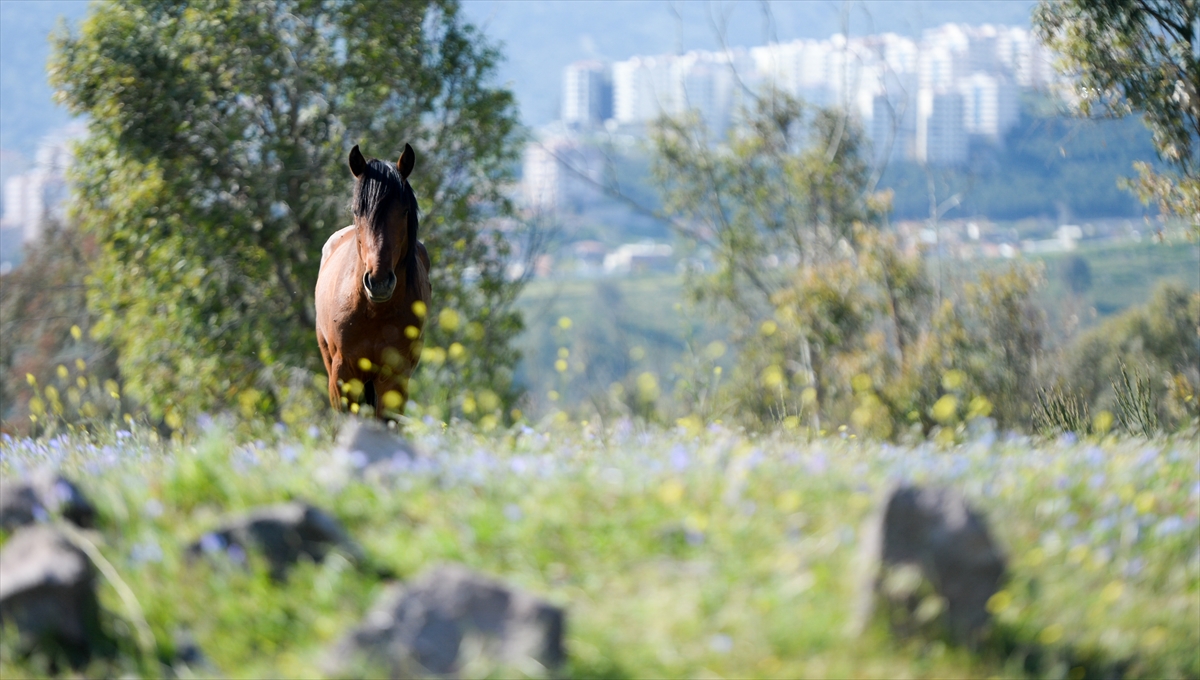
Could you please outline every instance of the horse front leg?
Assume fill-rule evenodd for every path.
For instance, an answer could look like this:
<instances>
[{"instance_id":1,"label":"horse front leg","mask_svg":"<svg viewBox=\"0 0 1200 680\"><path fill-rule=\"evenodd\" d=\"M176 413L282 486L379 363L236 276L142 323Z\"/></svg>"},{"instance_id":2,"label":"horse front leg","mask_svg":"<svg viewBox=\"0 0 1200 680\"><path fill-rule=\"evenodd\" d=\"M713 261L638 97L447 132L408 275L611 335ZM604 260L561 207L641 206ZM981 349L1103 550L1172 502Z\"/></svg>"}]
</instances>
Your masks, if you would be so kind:
<instances>
[{"instance_id":1,"label":"horse front leg","mask_svg":"<svg viewBox=\"0 0 1200 680\"><path fill-rule=\"evenodd\" d=\"M345 411L349 409L352 402L356 403L360 400L362 395L361 391L355 395L352 382L358 377L354 368L339 355L334 355L331 360L331 369L329 373L329 391L331 404L336 411Z\"/></svg>"},{"instance_id":2,"label":"horse front leg","mask_svg":"<svg viewBox=\"0 0 1200 680\"><path fill-rule=\"evenodd\" d=\"M335 411L341 410L341 397L337 382L337 373L333 363L334 359L334 355L328 344L323 333L318 330L317 337L319 349L327 372L329 388L329 396L331 404Z\"/></svg>"},{"instance_id":3,"label":"horse front leg","mask_svg":"<svg viewBox=\"0 0 1200 680\"><path fill-rule=\"evenodd\" d=\"M385 421L390 418L398 421L399 416L403 415L409 394L408 389L408 378L404 376L391 376L387 377L379 376L375 378L376 406L376 417Z\"/></svg>"}]
</instances>

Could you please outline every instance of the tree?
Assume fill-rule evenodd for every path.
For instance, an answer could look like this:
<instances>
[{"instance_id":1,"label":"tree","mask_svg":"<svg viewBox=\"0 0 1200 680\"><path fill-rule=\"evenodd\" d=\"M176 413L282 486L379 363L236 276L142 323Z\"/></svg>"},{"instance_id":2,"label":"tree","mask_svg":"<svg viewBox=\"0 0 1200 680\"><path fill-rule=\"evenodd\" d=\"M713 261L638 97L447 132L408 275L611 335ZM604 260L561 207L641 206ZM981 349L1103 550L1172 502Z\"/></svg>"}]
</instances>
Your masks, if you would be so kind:
<instances>
[{"instance_id":1,"label":"tree","mask_svg":"<svg viewBox=\"0 0 1200 680\"><path fill-rule=\"evenodd\" d=\"M516 399L510 371L518 356L509 343L523 323L512 304L520 285L504 276L509 243L485 221L511 213L501 190L510 178L521 140L513 94L490 84L500 53L459 16L456 0L354 2L334 0L205 0L184 4L156 0L97 4L77 35L58 33L50 71L60 99L76 113L90 116L90 134L78 150L76 214L82 228L101 243L88 300L98 315L97 333L119 348L121 370L132 392L170 424L178 424L186 412L230 406L277 412L297 391L288 374L320 369L313 328L313 294L322 244L333 231L349 222L347 151L356 142L370 155L394 161L406 141L418 151L412 182L423 209L421 234L433 261L434 307L426 349L457 347L453 371L444 362L426 361L417 380L443 388L442 398L469 385L485 385L497 395L497 411Z\"/></svg>"},{"instance_id":2,"label":"tree","mask_svg":"<svg viewBox=\"0 0 1200 680\"><path fill-rule=\"evenodd\" d=\"M1195 0L1043 0L1034 13L1034 23L1041 39L1061 56L1060 68L1077 80L1080 113L1123 116L1139 110L1153 134L1158 153L1169 169L1158 173L1146 163L1135 163L1139 176L1136 187L1144 201L1156 201L1163 212L1185 218L1200 235L1200 40L1200 3Z\"/></svg>"},{"instance_id":3,"label":"tree","mask_svg":"<svg viewBox=\"0 0 1200 680\"><path fill-rule=\"evenodd\" d=\"M778 92L767 91L722 144L713 144L697 116L660 120L651 132L656 154L653 169L667 213L683 236L712 251L716 272L691 278L692 293L727 323L740 350L730 387L741 413L790 426L852 426L860 434L886 438L903 436L913 428L953 439L973 419L990 415L1001 428L1026 425L1040 374L1038 365L1045 333L1043 316L1032 300L1041 277L1040 270L1021 267L1002 273L981 273L977 281L942 292L930 279L929 264L919 251L905 249L885 221L891 193L872 194L863 133L838 110L814 108Z\"/></svg>"},{"instance_id":4,"label":"tree","mask_svg":"<svg viewBox=\"0 0 1200 680\"><path fill-rule=\"evenodd\" d=\"M1200 294L1177 282L1165 282L1159 286L1146 304L1128 309L1085 333L1063 352L1063 383L1089 407L1093 414L1106 409L1118 414L1116 387L1120 382L1122 367L1127 366L1134 376L1148 379L1156 413L1163 423L1187 424L1190 419L1200 417L1200 311Z\"/></svg>"},{"instance_id":5,"label":"tree","mask_svg":"<svg viewBox=\"0 0 1200 680\"><path fill-rule=\"evenodd\" d=\"M1086 259L1078 255L1073 255L1065 261L1062 270L1062 277L1069 290L1076 296L1082 295L1092 288L1092 280L1091 269Z\"/></svg>"},{"instance_id":6,"label":"tree","mask_svg":"<svg viewBox=\"0 0 1200 680\"><path fill-rule=\"evenodd\" d=\"M816 328L763 341L759 331L778 327L774 317L779 295L793 286L796 273L843 261L853 253L856 225L877 223L881 212L869 198L870 174L864 137L852 120L838 110L813 107L778 90L769 89L755 99L725 140L715 140L697 113L659 120L650 131L654 150L651 172L663 198L663 210L690 246L711 251L716 271L692 276L687 286L695 299L707 302L735 331L733 340L744 348L742 365L738 371L742 404L761 417L797 412L790 396L777 388L785 383L784 366L798 384L820 389L821 350L828 333ZM828 305L853 308L856 284L847 280L845 290L828 289ZM858 311L838 318L857 325ZM747 403L753 393L765 397L762 403Z\"/></svg>"},{"instance_id":7,"label":"tree","mask_svg":"<svg viewBox=\"0 0 1200 680\"><path fill-rule=\"evenodd\" d=\"M718 271L694 292L709 293L754 313L760 311L785 280L787 267L828 258L841 242L852 238L854 224L876 218L865 199L869 178L864 138L855 125L837 110L812 107L780 91L771 90L756 99L741 124L732 128L728 140L715 140L697 113L659 119L650 132L655 154L650 171L663 196L664 212L672 217L675 227L694 245L711 249Z\"/></svg>"}]
</instances>

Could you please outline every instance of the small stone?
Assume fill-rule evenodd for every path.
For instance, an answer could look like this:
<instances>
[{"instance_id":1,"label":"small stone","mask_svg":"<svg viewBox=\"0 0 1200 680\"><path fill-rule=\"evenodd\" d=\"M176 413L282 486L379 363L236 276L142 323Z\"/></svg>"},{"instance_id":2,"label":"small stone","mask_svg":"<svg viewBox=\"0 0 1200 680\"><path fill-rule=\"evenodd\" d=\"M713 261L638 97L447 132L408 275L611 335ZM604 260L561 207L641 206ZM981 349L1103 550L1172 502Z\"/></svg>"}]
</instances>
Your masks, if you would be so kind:
<instances>
[{"instance_id":1,"label":"small stone","mask_svg":"<svg viewBox=\"0 0 1200 680\"><path fill-rule=\"evenodd\" d=\"M103 639L99 623L99 607L94 588L94 573L92 564L85 554L57 529L48 525L32 525L18 528L0 551L0 627L14 625L25 643L42 647L53 645L64 651L73 666L85 663L96 645Z\"/></svg>"},{"instance_id":2,"label":"small stone","mask_svg":"<svg viewBox=\"0 0 1200 680\"><path fill-rule=\"evenodd\" d=\"M53 471L45 469L35 472L24 479L0 482L0 528L10 532L19 527L55 516L60 516L85 529L94 526L96 512L94 507L73 482Z\"/></svg>"},{"instance_id":3,"label":"small stone","mask_svg":"<svg viewBox=\"0 0 1200 680\"><path fill-rule=\"evenodd\" d=\"M375 422L358 419L352 419L345 425L339 435L336 446L336 451L356 461L356 467L362 468L381 463L388 463L398 460L408 463L416 458L416 453L410 443Z\"/></svg>"},{"instance_id":4,"label":"small stone","mask_svg":"<svg viewBox=\"0 0 1200 680\"><path fill-rule=\"evenodd\" d=\"M467 663L482 664L482 670L516 669L526 675L554 675L566 660L563 638L566 617L562 609L456 564L436 567L408 587L398 584L387 587L358 627L336 646L328 667L332 676L360 672L374 674L382 672L393 678L458 675Z\"/></svg>"},{"instance_id":5,"label":"small stone","mask_svg":"<svg viewBox=\"0 0 1200 680\"><path fill-rule=\"evenodd\" d=\"M245 562L245 551L252 549L258 549L269 562L271 576L277 580L285 578L289 569L303 556L317 562L321 562L331 549L340 549L353 561L361 563L363 556L362 550L349 536L337 519L317 507L301 502L291 502L256 509L242 515L229 518L218 528L205 534L188 547L189 558L222 551L238 562Z\"/></svg>"},{"instance_id":6,"label":"small stone","mask_svg":"<svg viewBox=\"0 0 1200 680\"><path fill-rule=\"evenodd\" d=\"M867 578L862 591L858 622L860 631L873 613L877 599L885 606L893 632L904 635L926 630L935 623L944 627L954 641L972 646L979 642L991 619L985 604L999 590L1005 575L1005 558L990 536L984 517L970 506L960 494L952 489L899 486L890 491L880 511L869 519L863 533L861 548Z\"/></svg>"}]
</instances>

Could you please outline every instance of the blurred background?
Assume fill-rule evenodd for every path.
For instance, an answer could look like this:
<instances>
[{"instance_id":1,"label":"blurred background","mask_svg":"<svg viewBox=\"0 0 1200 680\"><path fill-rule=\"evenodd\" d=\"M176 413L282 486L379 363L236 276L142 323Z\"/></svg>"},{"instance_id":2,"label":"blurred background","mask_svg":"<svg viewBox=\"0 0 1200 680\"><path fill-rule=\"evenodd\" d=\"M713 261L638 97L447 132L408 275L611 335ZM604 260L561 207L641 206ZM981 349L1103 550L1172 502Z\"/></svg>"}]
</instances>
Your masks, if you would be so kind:
<instances>
[{"instance_id":1,"label":"blurred background","mask_svg":"<svg viewBox=\"0 0 1200 680\"><path fill-rule=\"evenodd\" d=\"M1160 420L1185 421L1194 385L1200 256L1187 224L1138 199L1134 163L1165 167L1141 115L1080 117L1078 80L1054 68L1059 55L1037 36L1033 2L496 2L435 3L436 9L478 29L494 54L480 56L479 83L513 97L491 156L485 202L472 184L461 195L492 206L477 214L439 212L444 184L421 186L421 165L438 146L421 144L416 187L431 217L422 226L446 278L415 394L414 414L496 421L551 417L739 418L821 428L845 425L891 437L914 426L924 434L982 409L1007 428L1032 429L1053 393L1084 410L1118 412L1120 365L1129 364L1155 395ZM146 234L146 214L109 213L107 226L78 229L116 166L103 166L98 142L79 172L76 142L98 139L95 112L107 110L82 71L88 2L2 2L0 8L0 180L3 184L0 270L6 283L3 420L20 429L52 403L37 386L64 379L62 402L80 360L120 412L144 411L171 428L201 412L233 408L298 419L297 395L324 379L298 320L295 344L279 349L259 335L228 343L225 328L255 308L218 297L198 303L188 320L213 331L204 346L151 348L116 327L132 307L109 294L124 284L104 269L119 257L105 243ZM713 207L713 186L688 168L761 168L764 193L854 194L845 204L814 199L797 210L746 190ZM241 365L250 383L219 383L174 353L254 356ZM57 264L38 245L64 238L77 262L100 262L97 272ZM198 385L207 396L186 407L152 394ZM369 155L393 156L407 139L367 139ZM452 240L439 230L443 216L469 226ZM933 408L945 395L955 396L955 413L942 418ZM862 279L836 268L847 248ZM297 208L268 201L267 215L297 215ZM761 130L785 108L791 118L775 132ZM315 247L349 216L333 211L338 222L323 225ZM297 270L292 286L309 292L311 272ZM74 213L71 196L79 182L88 186ZM463 355L479 359L469 371L453 365ZM228 319L201 309L210 304L233 311ZM70 37L56 48L49 37L56 27ZM48 60L60 70L57 86L47 78ZM332 195L349 184L333 173Z\"/></svg>"}]
</instances>

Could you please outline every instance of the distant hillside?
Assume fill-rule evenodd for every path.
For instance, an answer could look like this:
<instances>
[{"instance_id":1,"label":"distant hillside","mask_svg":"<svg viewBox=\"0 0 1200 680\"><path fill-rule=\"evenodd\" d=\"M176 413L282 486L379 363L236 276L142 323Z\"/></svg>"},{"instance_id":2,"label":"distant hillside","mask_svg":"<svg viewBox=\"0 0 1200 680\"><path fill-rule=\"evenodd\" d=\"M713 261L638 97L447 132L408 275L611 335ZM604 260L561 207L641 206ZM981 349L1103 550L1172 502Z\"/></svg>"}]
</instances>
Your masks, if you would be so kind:
<instances>
[{"instance_id":1,"label":"distant hillside","mask_svg":"<svg viewBox=\"0 0 1200 680\"><path fill-rule=\"evenodd\" d=\"M1140 217L1146 210L1132 192L1118 188L1119 179L1135 175L1132 165L1135 161L1157 162L1150 132L1137 116L1116 120L1084 120L1072 117L1037 115L1025 112L1019 124L1007 134L1002 148L981 146L974 149L967 168L932 171L939 202L961 191L962 203L946 215L950 218L984 216L996 221L1041 217L1067 220L1106 217ZM893 217L897 219L924 219L929 217L929 174L915 162L892 163L881 178L880 187L895 190Z\"/></svg>"}]
</instances>

